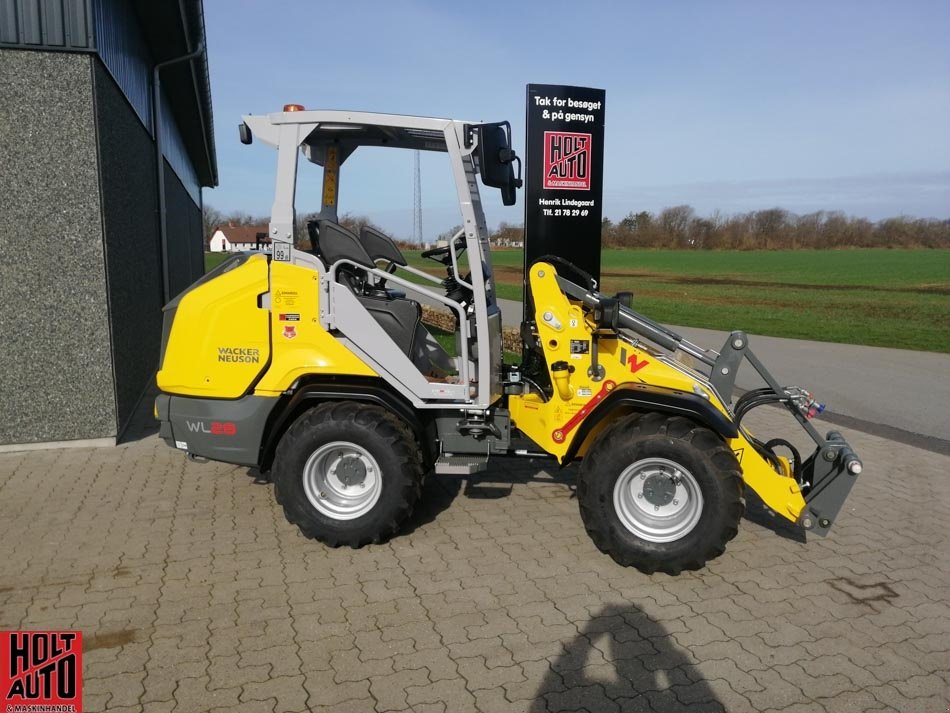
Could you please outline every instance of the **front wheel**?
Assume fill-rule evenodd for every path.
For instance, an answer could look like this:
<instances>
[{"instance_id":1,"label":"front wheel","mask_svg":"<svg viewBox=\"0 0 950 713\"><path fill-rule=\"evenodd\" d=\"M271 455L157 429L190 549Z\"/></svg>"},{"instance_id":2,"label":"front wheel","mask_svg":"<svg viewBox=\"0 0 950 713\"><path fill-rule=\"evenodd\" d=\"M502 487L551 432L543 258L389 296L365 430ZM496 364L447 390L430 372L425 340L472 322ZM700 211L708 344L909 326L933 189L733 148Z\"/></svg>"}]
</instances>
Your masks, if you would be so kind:
<instances>
[{"instance_id":1,"label":"front wheel","mask_svg":"<svg viewBox=\"0 0 950 713\"><path fill-rule=\"evenodd\" d=\"M331 546L347 545L354 547L379 542L393 535L409 516L420 494L423 469L419 448L409 428L393 414L377 406L350 402L325 403L304 413L286 432L278 445L273 470L275 493L288 521L296 525L305 536L319 540Z\"/></svg>"},{"instance_id":2,"label":"front wheel","mask_svg":"<svg viewBox=\"0 0 950 713\"><path fill-rule=\"evenodd\" d=\"M583 461L578 482L578 493L581 515L587 531L597 547L622 565L635 567L646 573L659 571L674 575L684 570L700 569L708 560L723 554L727 542L737 534L738 524L744 510L741 474L734 454L716 433L685 418L649 413L620 419L603 432L591 446Z\"/></svg>"}]
</instances>

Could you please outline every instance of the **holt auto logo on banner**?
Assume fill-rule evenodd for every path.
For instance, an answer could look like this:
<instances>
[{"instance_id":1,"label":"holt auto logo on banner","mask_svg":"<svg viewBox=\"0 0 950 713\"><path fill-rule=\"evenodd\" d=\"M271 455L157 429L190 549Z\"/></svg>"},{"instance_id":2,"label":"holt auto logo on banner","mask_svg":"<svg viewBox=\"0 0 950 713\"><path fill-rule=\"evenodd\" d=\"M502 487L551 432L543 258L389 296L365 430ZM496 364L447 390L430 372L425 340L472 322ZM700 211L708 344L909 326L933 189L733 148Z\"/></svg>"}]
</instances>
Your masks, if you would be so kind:
<instances>
[{"instance_id":1,"label":"holt auto logo on banner","mask_svg":"<svg viewBox=\"0 0 950 713\"><path fill-rule=\"evenodd\" d=\"M534 260L547 255L553 255L569 261L599 280L600 268L605 108L605 90L555 85L527 85L525 227L525 272Z\"/></svg>"}]
</instances>

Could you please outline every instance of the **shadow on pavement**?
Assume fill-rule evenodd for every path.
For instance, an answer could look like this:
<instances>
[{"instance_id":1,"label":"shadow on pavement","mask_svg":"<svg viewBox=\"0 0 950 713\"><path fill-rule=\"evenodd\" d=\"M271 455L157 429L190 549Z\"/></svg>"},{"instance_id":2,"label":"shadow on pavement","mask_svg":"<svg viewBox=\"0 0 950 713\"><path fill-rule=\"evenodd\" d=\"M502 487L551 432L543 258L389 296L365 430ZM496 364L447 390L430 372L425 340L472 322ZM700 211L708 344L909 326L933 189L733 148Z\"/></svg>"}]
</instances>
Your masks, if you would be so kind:
<instances>
[{"instance_id":1,"label":"shadow on pavement","mask_svg":"<svg viewBox=\"0 0 950 713\"><path fill-rule=\"evenodd\" d=\"M532 705L529 713L553 713L557 711L586 711L590 713L648 711L658 713L717 711L725 710L699 672L669 635L664 626L632 604L607 606L594 615L577 637L565 646L564 652L551 663L550 670L541 682Z\"/></svg>"},{"instance_id":2,"label":"shadow on pavement","mask_svg":"<svg viewBox=\"0 0 950 713\"><path fill-rule=\"evenodd\" d=\"M159 422L155 419L153 411L155 399L158 394L157 386L152 384L142 395L132 415L117 439L117 444L121 445L143 440L159 433Z\"/></svg>"},{"instance_id":3,"label":"shadow on pavement","mask_svg":"<svg viewBox=\"0 0 950 713\"><path fill-rule=\"evenodd\" d=\"M436 520L442 512L448 509L461 491L461 480L454 478L429 474L424 483L421 496L410 517L402 526L396 537L412 533L419 528Z\"/></svg>"},{"instance_id":4,"label":"shadow on pavement","mask_svg":"<svg viewBox=\"0 0 950 713\"><path fill-rule=\"evenodd\" d=\"M492 458L488 471L469 476L436 475L430 473L424 482L422 495L412 515L400 530L400 534L408 534L433 521L444 511L448 509L456 498L461 495L467 498L491 500L505 498L511 494L515 485L534 483L564 486L574 490L574 468L562 469L553 461L530 458L511 458L499 456Z\"/></svg>"}]
</instances>

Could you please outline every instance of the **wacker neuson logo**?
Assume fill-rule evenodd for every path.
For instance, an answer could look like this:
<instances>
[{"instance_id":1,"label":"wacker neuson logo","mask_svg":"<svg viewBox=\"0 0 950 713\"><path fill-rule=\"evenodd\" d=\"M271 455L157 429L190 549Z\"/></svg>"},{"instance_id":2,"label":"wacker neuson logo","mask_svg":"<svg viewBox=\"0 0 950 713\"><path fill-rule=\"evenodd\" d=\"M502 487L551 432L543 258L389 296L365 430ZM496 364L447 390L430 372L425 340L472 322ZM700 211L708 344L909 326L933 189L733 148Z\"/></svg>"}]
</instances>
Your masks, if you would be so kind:
<instances>
[{"instance_id":1,"label":"wacker neuson logo","mask_svg":"<svg viewBox=\"0 0 950 713\"><path fill-rule=\"evenodd\" d=\"M568 190L591 190L591 133L577 133L546 131L544 135L544 168L543 189Z\"/></svg>"},{"instance_id":2,"label":"wacker neuson logo","mask_svg":"<svg viewBox=\"0 0 950 713\"><path fill-rule=\"evenodd\" d=\"M0 713L82 713L82 687L81 664L82 634L78 631L0 631Z\"/></svg>"},{"instance_id":3,"label":"wacker neuson logo","mask_svg":"<svg viewBox=\"0 0 950 713\"><path fill-rule=\"evenodd\" d=\"M218 347L218 361L229 363L260 363L260 350L256 348L226 347Z\"/></svg>"}]
</instances>

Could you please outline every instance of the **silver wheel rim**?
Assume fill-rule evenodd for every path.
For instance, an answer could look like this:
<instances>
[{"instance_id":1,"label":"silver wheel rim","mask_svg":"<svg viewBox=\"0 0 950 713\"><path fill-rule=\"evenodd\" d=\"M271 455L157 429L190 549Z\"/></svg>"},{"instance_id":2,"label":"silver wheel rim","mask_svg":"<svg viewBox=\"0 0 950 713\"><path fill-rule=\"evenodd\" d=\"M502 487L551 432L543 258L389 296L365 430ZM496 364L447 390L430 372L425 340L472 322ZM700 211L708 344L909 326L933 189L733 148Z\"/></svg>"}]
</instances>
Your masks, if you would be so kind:
<instances>
[{"instance_id":1,"label":"silver wheel rim","mask_svg":"<svg viewBox=\"0 0 950 713\"><path fill-rule=\"evenodd\" d=\"M303 470L302 479L305 492L309 501L320 513L337 520L349 520L357 518L369 512L379 500L382 484L380 468L371 454L361 446L348 442L331 442L320 447L308 459Z\"/></svg>"},{"instance_id":2,"label":"silver wheel rim","mask_svg":"<svg viewBox=\"0 0 950 713\"><path fill-rule=\"evenodd\" d=\"M615 510L624 527L638 537L651 542L664 543L678 540L693 530L702 515L703 499L698 483L689 471L673 461L661 458L646 458L633 463L621 473L614 486L613 499Z\"/></svg>"}]
</instances>

